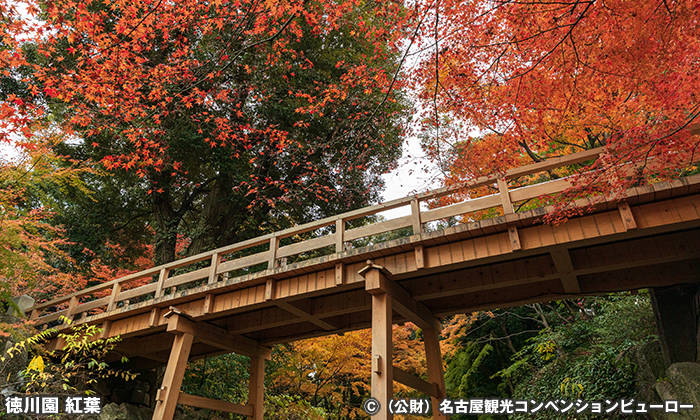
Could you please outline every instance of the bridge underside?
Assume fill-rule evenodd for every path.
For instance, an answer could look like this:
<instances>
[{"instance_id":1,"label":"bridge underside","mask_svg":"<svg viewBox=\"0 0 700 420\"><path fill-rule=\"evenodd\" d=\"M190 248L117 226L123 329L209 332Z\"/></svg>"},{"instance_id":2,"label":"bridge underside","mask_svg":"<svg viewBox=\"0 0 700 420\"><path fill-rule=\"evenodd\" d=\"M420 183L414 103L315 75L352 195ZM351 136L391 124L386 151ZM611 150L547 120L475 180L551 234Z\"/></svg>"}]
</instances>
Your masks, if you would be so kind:
<instances>
[{"instance_id":1,"label":"bridge underside","mask_svg":"<svg viewBox=\"0 0 700 420\"><path fill-rule=\"evenodd\" d=\"M438 316L621 291L700 282L700 197L697 193L700 180L689 182L668 184L664 187L638 188L629 193L624 203L603 202L592 206L592 212L556 226L537 222L547 209L539 209L456 226L302 262L252 275L244 282L209 285L89 317L79 321L103 324L105 336L123 336L117 350L131 358L131 369L154 367L169 362L167 370L184 369L187 359L235 351L252 357L254 369L260 370L268 348L272 344L378 326L380 322L397 323L410 320L425 330L439 331ZM442 378L432 378L430 383L417 382L394 370L394 379L411 382L434 397L444 394ZM373 377L383 371L377 387L386 389L392 378L390 364L373 366ZM382 350L378 352L391 361L390 336L373 334ZM223 407L258 419L249 408ZM438 358L426 340L426 351L434 362ZM183 344L189 350L172 359ZM252 397L261 399L262 391L251 390ZM180 390L175 382L170 388Z\"/></svg>"}]
</instances>

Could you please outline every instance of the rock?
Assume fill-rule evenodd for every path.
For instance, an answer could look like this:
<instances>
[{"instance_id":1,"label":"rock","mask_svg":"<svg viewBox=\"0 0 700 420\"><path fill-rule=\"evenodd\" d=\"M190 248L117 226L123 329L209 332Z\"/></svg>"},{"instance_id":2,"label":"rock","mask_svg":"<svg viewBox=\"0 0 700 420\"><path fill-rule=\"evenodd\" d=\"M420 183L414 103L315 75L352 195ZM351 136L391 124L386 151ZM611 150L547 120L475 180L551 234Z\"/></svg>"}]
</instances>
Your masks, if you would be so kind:
<instances>
[{"instance_id":1,"label":"rock","mask_svg":"<svg viewBox=\"0 0 700 420\"><path fill-rule=\"evenodd\" d=\"M98 380L92 387L95 392L99 395L106 397L110 396L112 392L112 390L109 385L108 385L106 380Z\"/></svg>"},{"instance_id":2,"label":"rock","mask_svg":"<svg viewBox=\"0 0 700 420\"><path fill-rule=\"evenodd\" d=\"M144 406L141 406L137 408L142 417L146 420L151 420L153 417L154 410L148 407Z\"/></svg>"},{"instance_id":3,"label":"rock","mask_svg":"<svg viewBox=\"0 0 700 420\"><path fill-rule=\"evenodd\" d=\"M642 402L646 403L647 407L652 404L663 404L663 402L657 393L654 386L649 386L637 393L633 399L637 402ZM647 408L647 413L639 413L640 419L653 420L663 420L665 414L660 411L656 410L650 410Z\"/></svg>"},{"instance_id":4,"label":"rock","mask_svg":"<svg viewBox=\"0 0 700 420\"><path fill-rule=\"evenodd\" d=\"M636 347L634 355L637 368L636 379L637 387L637 391L641 391L649 387L655 386L657 380L663 376L667 367L664 362L660 341L656 340L651 342L640 345Z\"/></svg>"},{"instance_id":5,"label":"rock","mask_svg":"<svg viewBox=\"0 0 700 420\"><path fill-rule=\"evenodd\" d=\"M142 390L137 388L133 390L132 394L129 401L132 403L143 405L148 405L150 397L147 393Z\"/></svg>"},{"instance_id":6,"label":"rock","mask_svg":"<svg viewBox=\"0 0 700 420\"><path fill-rule=\"evenodd\" d=\"M126 420L151 420L153 412L151 412L151 417L147 417L147 413L141 410L140 411L140 407L130 404L123 403L119 405L121 409L126 412Z\"/></svg>"},{"instance_id":7,"label":"rock","mask_svg":"<svg viewBox=\"0 0 700 420\"><path fill-rule=\"evenodd\" d=\"M26 311L34 305L35 301L33 298L25 294L18 297L12 298L12 301L16 304L20 311L19 314L14 307L10 306L7 310L7 315L11 315L19 317L24 319Z\"/></svg>"},{"instance_id":8,"label":"rock","mask_svg":"<svg viewBox=\"0 0 700 420\"><path fill-rule=\"evenodd\" d=\"M111 403L104 406L101 411L100 416L100 420L118 420L122 419L126 420L127 416L126 412L122 408L122 407L114 403Z\"/></svg>"},{"instance_id":9,"label":"rock","mask_svg":"<svg viewBox=\"0 0 700 420\"><path fill-rule=\"evenodd\" d=\"M700 419L700 413L700 377L700 363L684 362L672 364L666 371L665 380L657 382L655 389L663 401L673 400L678 401L679 404L693 404L694 410L682 410L678 413L666 414L661 419Z\"/></svg>"}]
</instances>

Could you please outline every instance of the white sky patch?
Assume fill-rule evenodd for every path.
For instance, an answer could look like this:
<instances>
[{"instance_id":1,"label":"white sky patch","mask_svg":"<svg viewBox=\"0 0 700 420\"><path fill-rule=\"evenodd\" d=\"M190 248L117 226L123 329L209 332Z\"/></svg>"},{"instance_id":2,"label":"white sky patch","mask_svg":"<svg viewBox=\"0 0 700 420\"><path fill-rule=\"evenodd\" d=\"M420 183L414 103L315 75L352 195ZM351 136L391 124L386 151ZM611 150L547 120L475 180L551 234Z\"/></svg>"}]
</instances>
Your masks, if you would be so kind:
<instances>
[{"instance_id":1,"label":"white sky patch","mask_svg":"<svg viewBox=\"0 0 700 420\"><path fill-rule=\"evenodd\" d=\"M401 198L418 193L438 188L442 186L439 175L438 167L426 157L420 145L420 140L416 137L410 137L405 142L403 148L403 154L399 161L398 167L393 171L383 175L386 184L386 188L382 195L384 201L388 201ZM411 214L410 205L380 213L387 219L393 219Z\"/></svg>"}]
</instances>

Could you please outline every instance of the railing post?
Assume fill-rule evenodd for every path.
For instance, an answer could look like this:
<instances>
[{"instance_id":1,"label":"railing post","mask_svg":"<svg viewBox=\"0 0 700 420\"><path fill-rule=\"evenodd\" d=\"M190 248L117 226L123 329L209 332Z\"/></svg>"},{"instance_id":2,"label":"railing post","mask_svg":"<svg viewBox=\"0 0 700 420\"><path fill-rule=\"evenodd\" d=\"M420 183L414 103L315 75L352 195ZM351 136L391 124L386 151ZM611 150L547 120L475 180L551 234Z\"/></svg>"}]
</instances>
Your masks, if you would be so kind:
<instances>
[{"instance_id":1,"label":"railing post","mask_svg":"<svg viewBox=\"0 0 700 420\"><path fill-rule=\"evenodd\" d=\"M165 268L164 268L160 270L158 282L155 294L155 298L159 298L163 296L164 292L164 285L166 280L167 280L169 273L169 269Z\"/></svg>"},{"instance_id":2,"label":"railing post","mask_svg":"<svg viewBox=\"0 0 700 420\"><path fill-rule=\"evenodd\" d=\"M73 321L73 315L76 308L78 304L78 299L76 296L72 296L70 300L69 306L67 310L66 317L66 322L62 325L66 326L71 322Z\"/></svg>"},{"instance_id":3,"label":"railing post","mask_svg":"<svg viewBox=\"0 0 700 420\"><path fill-rule=\"evenodd\" d=\"M267 268L269 270L276 268L276 256L278 248L278 242L277 238L274 234L270 239L270 250L269 248L270 255Z\"/></svg>"},{"instance_id":4,"label":"railing post","mask_svg":"<svg viewBox=\"0 0 700 420\"><path fill-rule=\"evenodd\" d=\"M335 253L339 253L344 251L344 240L345 226L345 222L342 218L336 221L336 232L335 234L336 238Z\"/></svg>"},{"instance_id":5,"label":"railing post","mask_svg":"<svg viewBox=\"0 0 700 420\"><path fill-rule=\"evenodd\" d=\"M504 214L510 214L514 213L514 209L512 203L510 199L509 191L507 181L503 178L498 178L498 184L500 195L501 200L504 212Z\"/></svg>"},{"instance_id":6,"label":"railing post","mask_svg":"<svg viewBox=\"0 0 700 420\"><path fill-rule=\"evenodd\" d=\"M117 282L117 283L114 284L110 298L107 310L110 311L114 309L115 309L118 294L120 294L121 290L121 284Z\"/></svg>"},{"instance_id":7,"label":"railing post","mask_svg":"<svg viewBox=\"0 0 700 420\"><path fill-rule=\"evenodd\" d=\"M211 258L210 273L209 272L208 284L213 284L217 282L217 269L221 259L221 257L218 253L214 253Z\"/></svg>"},{"instance_id":8,"label":"railing post","mask_svg":"<svg viewBox=\"0 0 700 420\"><path fill-rule=\"evenodd\" d=\"M418 235L422 233L422 227L420 209L420 205L417 199L413 199L411 202L412 225L413 231L413 235Z\"/></svg>"}]
</instances>

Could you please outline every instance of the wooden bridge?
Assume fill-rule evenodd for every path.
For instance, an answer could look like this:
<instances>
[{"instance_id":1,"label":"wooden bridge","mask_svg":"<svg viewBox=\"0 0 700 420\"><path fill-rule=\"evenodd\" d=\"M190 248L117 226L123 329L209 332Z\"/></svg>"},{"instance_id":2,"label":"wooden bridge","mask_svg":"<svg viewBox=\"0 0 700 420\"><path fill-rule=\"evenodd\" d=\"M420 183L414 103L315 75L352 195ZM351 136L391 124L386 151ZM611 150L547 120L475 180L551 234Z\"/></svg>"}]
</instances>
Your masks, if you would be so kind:
<instances>
[{"instance_id":1,"label":"wooden bridge","mask_svg":"<svg viewBox=\"0 0 700 420\"><path fill-rule=\"evenodd\" d=\"M570 185L568 177L513 189L519 178L595 159L604 150L596 149L507 171L506 175L484 177L459 187L442 189L364 208L270 234L156 267L32 307L29 314L40 326L58 323L60 315L72 319L74 324L88 323L101 325L104 337L122 336L118 351L131 358L132 368L146 368L167 363L165 377L157 395L154 419L171 419L176 403L242 414L262 420L264 362L272 344L372 327L372 393L385 408L395 379L431 396L434 404L446 395L438 340L441 316L580 296L696 282L700 281L700 175L629 189L621 202L594 197L574 202L579 208L593 205L592 211L556 226L538 222L551 208L515 211L521 203L565 190ZM245 406L180 393L180 387L188 359L230 352L251 356L249 400ZM423 329L428 365L428 382L392 366L391 324L410 320ZM434 209L421 209L421 202L483 186L492 186L498 193ZM407 216L354 227L353 220L401 207L411 208ZM438 230L425 228L428 223L461 217L461 223ZM470 222L466 214L490 209L501 216ZM391 418L384 409L375 418ZM50 344L61 348L58 338Z\"/></svg>"}]
</instances>

